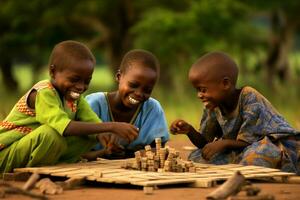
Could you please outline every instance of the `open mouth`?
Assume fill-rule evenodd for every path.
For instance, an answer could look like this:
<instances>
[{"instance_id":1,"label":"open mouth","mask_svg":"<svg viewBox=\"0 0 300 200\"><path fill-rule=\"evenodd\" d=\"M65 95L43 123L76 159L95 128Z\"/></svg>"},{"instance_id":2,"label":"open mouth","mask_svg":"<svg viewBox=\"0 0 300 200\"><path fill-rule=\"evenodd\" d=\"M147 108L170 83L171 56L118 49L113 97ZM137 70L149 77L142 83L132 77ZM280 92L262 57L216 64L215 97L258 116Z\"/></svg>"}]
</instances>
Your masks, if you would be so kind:
<instances>
[{"instance_id":1,"label":"open mouth","mask_svg":"<svg viewBox=\"0 0 300 200\"><path fill-rule=\"evenodd\" d=\"M78 99L80 97L80 93L72 91L70 93L71 98L76 99Z\"/></svg>"},{"instance_id":2,"label":"open mouth","mask_svg":"<svg viewBox=\"0 0 300 200\"><path fill-rule=\"evenodd\" d=\"M141 102L129 96L129 98L128 98L130 103L134 105L138 104Z\"/></svg>"},{"instance_id":3,"label":"open mouth","mask_svg":"<svg viewBox=\"0 0 300 200\"><path fill-rule=\"evenodd\" d=\"M210 104L208 103L210 102L206 101L202 103L204 104L203 105L206 107Z\"/></svg>"}]
</instances>

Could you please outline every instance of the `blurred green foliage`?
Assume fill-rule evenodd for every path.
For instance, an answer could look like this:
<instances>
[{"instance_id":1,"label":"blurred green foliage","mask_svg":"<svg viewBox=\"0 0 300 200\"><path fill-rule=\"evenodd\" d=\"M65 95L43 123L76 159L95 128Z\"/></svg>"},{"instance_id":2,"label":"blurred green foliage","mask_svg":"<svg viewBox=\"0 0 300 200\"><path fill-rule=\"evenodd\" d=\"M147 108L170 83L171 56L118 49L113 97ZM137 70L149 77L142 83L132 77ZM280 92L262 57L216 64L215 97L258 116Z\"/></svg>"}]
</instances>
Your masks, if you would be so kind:
<instances>
[{"instance_id":1,"label":"blurred green foliage","mask_svg":"<svg viewBox=\"0 0 300 200\"><path fill-rule=\"evenodd\" d=\"M48 77L47 66L48 58L51 50L56 43L68 39L77 40L85 43L91 48L97 58L98 65L88 93L100 90L108 91L115 87L113 74L118 68L121 59L125 52L133 48L140 48L150 50L159 58L161 65L161 73L160 84L155 89L153 95L160 100L165 109L168 123L179 117L186 119L198 127L202 106L187 80L188 69L195 60L207 51L220 50L228 53L238 62L240 69L239 86L250 85L262 92L288 120L295 128L300 128L298 100L300 96L299 79L300 72L299 41L299 13L300 2L292 0L275 0L271 1L251 0L162 0L158 1L146 0L113 0L109 1L97 0L32 0L28 1L16 0L0 0L0 66L2 83L0 87L0 119L4 118L17 100L34 82ZM277 72L283 62L289 73L288 79L282 80L276 76L272 77L272 88L267 80L271 72ZM268 66L266 61L272 57L274 65ZM278 17L277 24L272 21L272 16ZM5 90L5 86L10 85L13 89Z\"/></svg>"},{"instance_id":2,"label":"blurred green foliage","mask_svg":"<svg viewBox=\"0 0 300 200\"><path fill-rule=\"evenodd\" d=\"M298 13L296 8L300 5L297 1L288 0L283 2L278 0L264 2L256 0L251 1L235 0L184 0L180 1L172 0L151 1L147 0L142 1L136 0L114 0L110 1L94 0L67 0L63 1L53 0L33 0L29 1L13 0L1 0L0 5L0 66L6 79L4 85L12 86L15 82L9 69L20 62L25 62L31 64L34 72L47 63L49 52L55 44L63 40L72 39L84 42L97 54L97 58L110 67L113 73L117 70L121 59L125 52L133 48L143 48L151 51L158 56L162 66L161 84L167 87L178 87L176 73L182 73L197 58L205 52L213 50L223 50L238 58L244 65L248 64L249 54L261 54L256 63L260 69L266 70L265 63L271 48L275 48L268 43L273 39L270 26L271 22L270 16L279 9L282 14L285 25L282 30L289 29L288 33L281 37L286 37L286 41L293 39L299 23L297 19ZM282 43L284 55L288 54L293 47ZM276 56L275 61L282 62L281 54Z\"/></svg>"}]
</instances>

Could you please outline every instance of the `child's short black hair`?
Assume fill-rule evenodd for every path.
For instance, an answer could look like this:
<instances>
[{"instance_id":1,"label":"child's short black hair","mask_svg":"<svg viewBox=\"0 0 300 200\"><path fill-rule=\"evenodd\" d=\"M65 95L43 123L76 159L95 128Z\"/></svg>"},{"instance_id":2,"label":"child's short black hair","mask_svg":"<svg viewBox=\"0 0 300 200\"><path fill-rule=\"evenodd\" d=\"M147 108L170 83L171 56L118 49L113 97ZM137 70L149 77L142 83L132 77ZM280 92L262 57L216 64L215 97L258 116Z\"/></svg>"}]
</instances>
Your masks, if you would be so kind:
<instances>
[{"instance_id":1,"label":"child's short black hair","mask_svg":"<svg viewBox=\"0 0 300 200\"><path fill-rule=\"evenodd\" d=\"M148 51L140 49L135 49L126 53L121 61L120 70L123 73L125 73L127 69L128 69L132 66L131 64L136 62L140 63L143 67L148 67L152 69L158 73L158 75L160 71L160 67L159 62L155 55Z\"/></svg>"},{"instance_id":2,"label":"child's short black hair","mask_svg":"<svg viewBox=\"0 0 300 200\"><path fill-rule=\"evenodd\" d=\"M204 69L211 74L214 74L214 77L220 77L218 78L228 77L232 81L233 85L236 85L237 80L238 76L238 69L237 65L233 59L230 56L223 52L219 51L213 51L215 52L210 52L200 57L192 66L192 68L203 69Z\"/></svg>"},{"instance_id":3,"label":"child's short black hair","mask_svg":"<svg viewBox=\"0 0 300 200\"><path fill-rule=\"evenodd\" d=\"M56 66L58 70L62 70L65 66L67 66L74 60L90 60L95 66L96 60L90 49L85 45L82 43L76 41L68 40L56 44L52 51L49 61L49 65Z\"/></svg>"}]
</instances>

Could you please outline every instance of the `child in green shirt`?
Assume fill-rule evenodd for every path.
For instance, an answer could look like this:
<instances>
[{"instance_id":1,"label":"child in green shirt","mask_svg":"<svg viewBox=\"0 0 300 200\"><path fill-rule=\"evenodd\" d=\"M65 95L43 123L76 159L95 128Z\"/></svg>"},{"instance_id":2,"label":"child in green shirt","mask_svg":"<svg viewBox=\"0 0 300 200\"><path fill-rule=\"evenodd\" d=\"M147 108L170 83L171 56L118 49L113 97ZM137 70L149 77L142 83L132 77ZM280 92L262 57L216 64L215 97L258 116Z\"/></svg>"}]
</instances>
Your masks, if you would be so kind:
<instances>
[{"instance_id":1,"label":"child in green shirt","mask_svg":"<svg viewBox=\"0 0 300 200\"><path fill-rule=\"evenodd\" d=\"M130 141L134 140L137 136L139 130L134 126L128 123L116 122L108 122L100 123L100 120L90 107L82 95L88 88L93 72L95 64L95 58L89 49L81 43L74 41L65 41L56 45L53 50L49 62L49 68L50 80L41 81L36 84L19 100L10 113L0 124L0 172L9 172L18 167L28 167L55 164L59 162L75 162L79 160L81 155L89 151L97 142L96 138L104 132L112 132Z\"/></svg>"}]
</instances>

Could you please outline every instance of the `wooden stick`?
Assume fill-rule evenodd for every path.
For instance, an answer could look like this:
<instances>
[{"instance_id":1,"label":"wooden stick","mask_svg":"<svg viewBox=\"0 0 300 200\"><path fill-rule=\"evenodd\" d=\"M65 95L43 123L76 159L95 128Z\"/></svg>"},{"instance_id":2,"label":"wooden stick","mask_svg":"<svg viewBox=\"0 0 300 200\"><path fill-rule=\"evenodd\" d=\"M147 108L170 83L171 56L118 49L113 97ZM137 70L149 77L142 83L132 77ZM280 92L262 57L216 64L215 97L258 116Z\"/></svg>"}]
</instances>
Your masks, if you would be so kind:
<instances>
[{"instance_id":1,"label":"wooden stick","mask_svg":"<svg viewBox=\"0 0 300 200\"><path fill-rule=\"evenodd\" d=\"M275 200L275 197L273 195L267 194L262 194L264 195L250 196L232 196L227 199L229 200Z\"/></svg>"},{"instance_id":2,"label":"wooden stick","mask_svg":"<svg viewBox=\"0 0 300 200\"><path fill-rule=\"evenodd\" d=\"M39 180L40 176L39 174L35 173L33 173L26 182L23 186L22 189L26 191L28 191L34 187L35 183Z\"/></svg>"},{"instance_id":3,"label":"wooden stick","mask_svg":"<svg viewBox=\"0 0 300 200\"><path fill-rule=\"evenodd\" d=\"M2 181L0 182L0 186L4 186L5 187L4 190L4 194L2 195L9 194L19 194L27 196L34 198L41 199L41 200L45 200L49 199L45 196L37 194L27 191L24 190L20 188L16 187L13 186L9 184Z\"/></svg>"},{"instance_id":4,"label":"wooden stick","mask_svg":"<svg viewBox=\"0 0 300 200\"><path fill-rule=\"evenodd\" d=\"M228 196L236 194L240 191L245 182L245 177L238 171L236 171L234 175L227 179L227 181L222 184L222 185L212 192L206 197L206 199L211 200L213 200L226 199Z\"/></svg>"}]
</instances>

